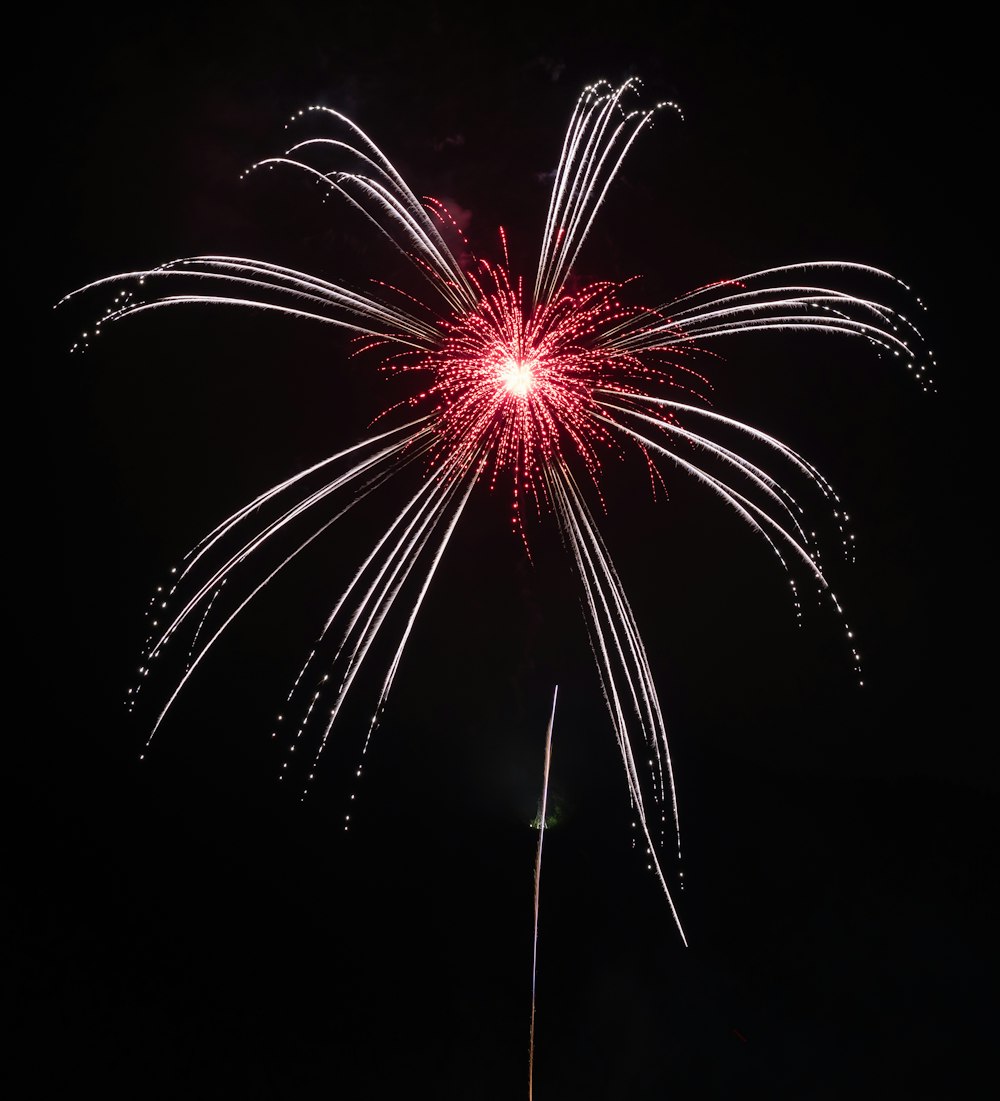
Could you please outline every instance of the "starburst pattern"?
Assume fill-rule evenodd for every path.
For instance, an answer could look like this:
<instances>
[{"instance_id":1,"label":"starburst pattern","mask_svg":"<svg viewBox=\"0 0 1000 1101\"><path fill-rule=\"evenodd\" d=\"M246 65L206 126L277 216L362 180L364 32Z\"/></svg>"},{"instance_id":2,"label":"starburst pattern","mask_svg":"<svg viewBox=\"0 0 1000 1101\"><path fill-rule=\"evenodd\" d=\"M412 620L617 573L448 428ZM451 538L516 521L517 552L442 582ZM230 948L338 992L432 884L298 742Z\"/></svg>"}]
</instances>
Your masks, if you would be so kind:
<instances>
[{"instance_id":1,"label":"starburst pattern","mask_svg":"<svg viewBox=\"0 0 1000 1101\"><path fill-rule=\"evenodd\" d=\"M400 376L406 394L377 419L374 433L264 492L215 528L187 555L157 607L138 688L168 643L188 633L190 656L152 725L151 739L183 688L230 624L281 571L355 507L408 469L417 485L360 565L329 614L292 687L285 710L294 720L283 774L300 773L306 786L354 683L382 634L392 638L364 749L377 724L432 580L475 486L510 481L514 525L528 546L528 518L554 516L578 578L591 645L648 858L682 934L662 856L664 826L671 816L678 857L680 849L676 793L661 707L639 627L595 516L602 511L602 458L631 448L641 456L655 485L673 468L690 475L737 513L771 548L795 585L803 576L830 593L803 509L784 481L761 464L773 460L810 492L826 498L845 533L837 496L814 466L782 442L709 406L696 357L713 341L765 331L807 331L862 340L880 354L900 359L928 386L919 333L905 316L882 300L846 287L883 284L900 293L908 288L886 272L850 262L813 262L771 268L712 284L660 306L629 304L629 281L576 284L572 272L596 215L631 145L668 104L631 109L638 82L630 79L617 88L602 82L584 89L572 115L556 170L533 289L512 274L502 231L503 263L476 260L464 238L461 262L448 242L460 236L443 203L417 198L382 151L352 120L326 107L299 112L291 127L311 118L329 128L328 136L307 138L253 168L295 169L347 204L406 257L424 286L424 295L381 284L367 294L276 264L232 256L202 255L98 280L67 297L116 288L115 298L83 345L107 325L148 311L194 303L255 309L331 325L355 335L361 353L379 352L382 369ZM309 765L292 769L303 750Z\"/></svg>"}]
</instances>

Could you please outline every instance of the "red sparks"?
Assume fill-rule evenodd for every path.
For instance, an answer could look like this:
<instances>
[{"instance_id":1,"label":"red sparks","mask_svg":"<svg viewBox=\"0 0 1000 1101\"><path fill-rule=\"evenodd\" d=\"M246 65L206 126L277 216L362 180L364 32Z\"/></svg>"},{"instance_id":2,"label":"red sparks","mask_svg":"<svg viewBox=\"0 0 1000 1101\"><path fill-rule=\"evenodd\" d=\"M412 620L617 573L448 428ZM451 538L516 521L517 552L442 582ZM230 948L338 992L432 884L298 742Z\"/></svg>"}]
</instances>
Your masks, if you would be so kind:
<instances>
[{"instance_id":1,"label":"red sparks","mask_svg":"<svg viewBox=\"0 0 1000 1101\"><path fill-rule=\"evenodd\" d=\"M502 471L513 477L515 525L519 525L521 494L529 495L539 509L547 498L542 470L554 460L561 463L568 448L580 456L596 486L601 472L598 444L619 447L607 429L608 411L599 409L597 390L628 395L652 379L667 382L666 377L634 354L614 346L612 336L622 323L648 311L620 302L621 283L606 281L592 283L540 305L525 301L522 280L514 281L505 267L478 260L478 271L467 275L477 294L475 306L439 322L440 342L430 350L404 353L387 364L393 370L430 372L433 380L409 401L412 406L425 409L430 401L440 443L432 461L459 449L488 471L491 489Z\"/></svg>"}]
</instances>

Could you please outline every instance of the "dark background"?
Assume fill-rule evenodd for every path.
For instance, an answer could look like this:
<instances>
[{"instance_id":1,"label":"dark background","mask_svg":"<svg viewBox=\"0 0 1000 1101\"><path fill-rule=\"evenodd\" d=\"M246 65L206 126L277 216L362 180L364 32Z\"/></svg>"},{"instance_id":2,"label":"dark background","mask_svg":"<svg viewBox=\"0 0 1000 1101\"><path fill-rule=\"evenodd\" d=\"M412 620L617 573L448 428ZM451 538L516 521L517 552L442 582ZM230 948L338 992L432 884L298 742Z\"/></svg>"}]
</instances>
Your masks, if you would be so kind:
<instances>
[{"instance_id":1,"label":"dark background","mask_svg":"<svg viewBox=\"0 0 1000 1101\"><path fill-rule=\"evenodd\" d=\"M990 550L981 495L970 260L983 225L970 164L981 103L969 84L975 28L881 6L587 5L562 15L429 4L416 9L250 4L196 12L100 8L42 21L25 42L34 104L24 224L42 269L23 305L38 335L25 363L33 388L24 416L36 446L18 465L31 491L9 586L26 600L24 707L11 700L18 822L14 836L20 1041L40 1096L86 1086L112 1097L523 1096L527 1069L535 812L551 688L560 685L551 786L560 821L545 837L535 1090L539 1098L964 1096L993 1045L993 808L998 780L986 702ZM469 236L481 255L496 256L495 226L506 227L515 265L531 271L564 126L583 84L639 74L649 99L677 99L687 121L664 115L631 154L577 266L586 278L641 276L644 301L773 264L842 257L888 269L912 285L928 307L920 319L940 364L934 396L860 344L805 337L730 341L711 370L717 407L777 435L817 464L839 491L857 534L858 562L828 565L864 658L865 688L856 687L842 626L827 606L810 604L797 626L783 573L765 546L713 501L671 473L669 501L653 501L641 467L609 472L606 531L650 650L676 762L685 842L684 947L631 839L626 790L568 570L544 522L532 535L533 567L494 499L481 495L436 577L367 763L351 834L341 830L361 725L345 721L305 803L279 785L270 725L316 627L368 537L363 523L319 552L245 622L184 695L141 764L152 711L128 720L120 703L136 669L148 595L200 534L259 491L358 436L395 391L330 330L230 312L165 311L112 328L85 357L67 353L88 315L49 309L63 293L100 276L190 254L231 251L360 285L387 260L366 229L289 176L238 178L247 165L284 147L286 118L311 102L343 109L380 143L418 193L450 199L471 214Z\"/></svg>"}]
</instances>

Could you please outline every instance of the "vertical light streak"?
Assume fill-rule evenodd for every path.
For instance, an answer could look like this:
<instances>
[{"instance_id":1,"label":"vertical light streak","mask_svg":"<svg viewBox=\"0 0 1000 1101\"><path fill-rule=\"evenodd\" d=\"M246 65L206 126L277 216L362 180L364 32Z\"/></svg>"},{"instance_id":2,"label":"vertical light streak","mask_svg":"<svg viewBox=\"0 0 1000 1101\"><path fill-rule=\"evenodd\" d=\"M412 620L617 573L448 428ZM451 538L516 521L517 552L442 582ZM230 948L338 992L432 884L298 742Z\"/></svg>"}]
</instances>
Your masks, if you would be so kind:
<instances>
[{"instance_id":1,"label":"vertical light streak","mask_svg":"<svg viewBox=\"0 0 1000 1101\"><path fill-rule=\"evenodd\" d=\"M529 1044L529 1101L533 1100L533 1067L535 1040L536 996L541 871L544 835L547 812L547 798L551 760L552 739L558 692L558 686L555 685L550 716L546 734L538 844L536 853L534 887L534 921L531 989L532 993Z\"/></svg>"}]
</instances>

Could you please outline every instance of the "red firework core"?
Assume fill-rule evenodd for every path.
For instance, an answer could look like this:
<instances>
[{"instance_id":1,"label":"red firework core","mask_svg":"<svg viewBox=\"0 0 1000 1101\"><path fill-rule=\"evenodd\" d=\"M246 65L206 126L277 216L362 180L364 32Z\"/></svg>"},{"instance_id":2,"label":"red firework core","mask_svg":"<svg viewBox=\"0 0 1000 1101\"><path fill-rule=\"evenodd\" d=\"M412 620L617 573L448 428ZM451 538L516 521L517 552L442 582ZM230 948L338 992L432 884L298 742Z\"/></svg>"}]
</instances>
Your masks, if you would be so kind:
<instances>
[{"instance_id":1,"label":"red firework core","mask_svg":"<svg viewBox=\"0 0 1000 1101\"><path fill-rule=\"evenodd\" d=\"M505 268L479 261L479 274L468 277L479 294L475 306L439 322L440 340L434 349L406 354L391 365L397 369L430 372L433 381L410 404L426 409L429 401L441 445L435 452L435 463L456 452L474 454L493 487L501 471L510 473L514 481L515 511L522 491L540 501L546 497L543 474L544 464L577 454L596 483L600 468L596 444L612 442L605 423L609 415L598 406L597 390L632 393L640 379L645 385L661 375L634 355L615 347L611 337L624 321L646 311L620 304L621 283L596 282L540 305L526 306L521 281L514 282Z\"/></svg>"},{"instance_id":2,"label":"red firework core","mask_svg":"<svg viewBox=\"0 0 1000 1101\"><path fill-rule=\"evenodd\" d=\"M523 399L528 398L535 384L535 376L534 372L537 361L532 359L520 360L512 355L504 365L500 372L500 377L507 391L511 396Z\"/></svg>"}]
</instances>

